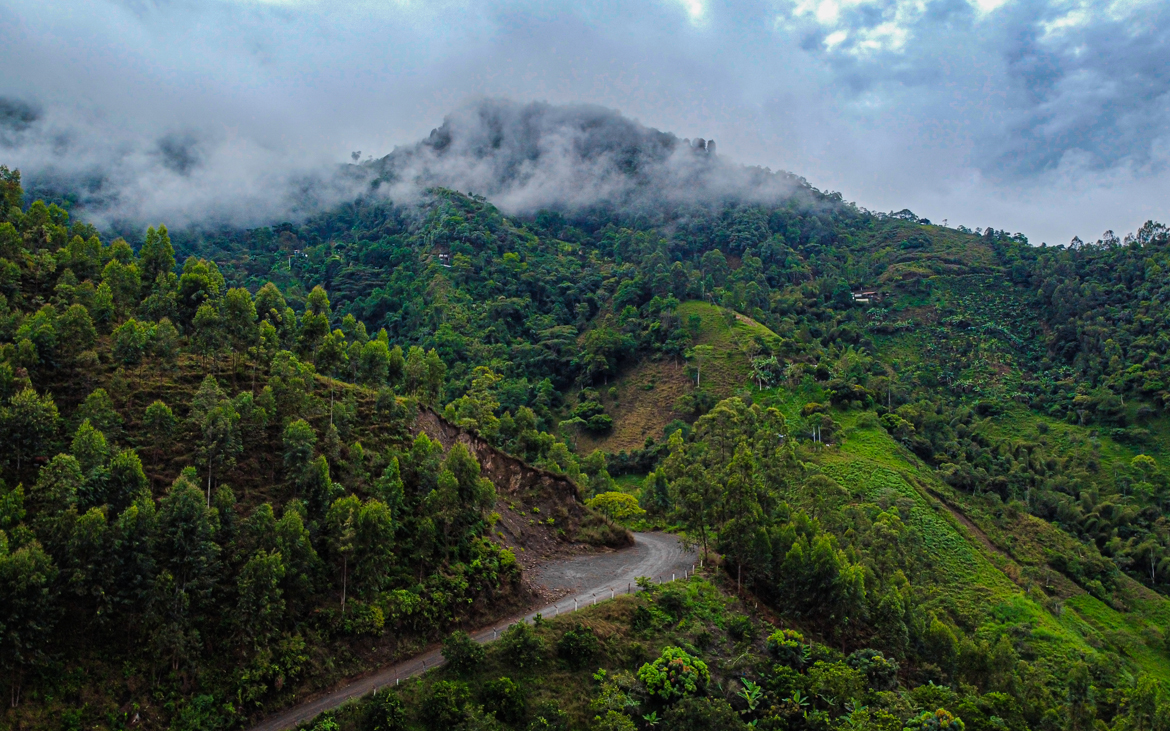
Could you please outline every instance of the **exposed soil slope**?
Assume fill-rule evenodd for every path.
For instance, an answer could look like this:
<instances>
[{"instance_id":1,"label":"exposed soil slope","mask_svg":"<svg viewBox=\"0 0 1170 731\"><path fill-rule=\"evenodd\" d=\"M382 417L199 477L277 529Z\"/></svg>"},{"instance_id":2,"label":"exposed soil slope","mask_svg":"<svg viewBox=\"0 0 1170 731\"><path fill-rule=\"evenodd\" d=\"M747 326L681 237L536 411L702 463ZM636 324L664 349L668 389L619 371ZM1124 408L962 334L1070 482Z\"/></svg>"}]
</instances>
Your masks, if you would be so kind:
<instances>
[{"instance_id":1,"label":"exposed soil slope","mask_svg":"<svg viewBox=\"0 0 1170 731\"><path fill-rule=\"evenodd\" d=\"M530 465L497 449L485 440L452 424L430 409L421 409L415 426L448 450L456 443L463 443L479 461L483 475L495 485L498 497L495 510L501 517L495 528L495 538L514 551L523 568L530 568L539 560L571 550L586 526L593 528L589 535L600 538L591 542L617 548L633 545L633 536L628 530L608 524L586 508L579 498L576 486L567 478Z\"/></svg>"}]
</instances>

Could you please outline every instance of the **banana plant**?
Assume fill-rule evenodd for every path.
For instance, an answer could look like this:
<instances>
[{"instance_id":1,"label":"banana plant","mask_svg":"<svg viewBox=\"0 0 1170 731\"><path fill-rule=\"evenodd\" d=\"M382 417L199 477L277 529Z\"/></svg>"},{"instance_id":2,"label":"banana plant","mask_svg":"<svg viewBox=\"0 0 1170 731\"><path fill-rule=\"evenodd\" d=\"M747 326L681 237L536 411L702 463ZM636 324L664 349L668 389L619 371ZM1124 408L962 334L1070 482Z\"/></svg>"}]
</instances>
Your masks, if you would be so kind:
<instances>
[{"instance_id":1,"label":"banana plant","mask_svg":"<svg viewBox=\"0 0 1170 731\"><path fill-rule=\"evenodd\" d=\"M750 714L755 712L763 698L763 691L759 684L745 678L746 679L742 679L743 689L738 692L737 696L743 699L747 704L747 710L740 713L745 713Z\"/></svg>"}]
</instances>

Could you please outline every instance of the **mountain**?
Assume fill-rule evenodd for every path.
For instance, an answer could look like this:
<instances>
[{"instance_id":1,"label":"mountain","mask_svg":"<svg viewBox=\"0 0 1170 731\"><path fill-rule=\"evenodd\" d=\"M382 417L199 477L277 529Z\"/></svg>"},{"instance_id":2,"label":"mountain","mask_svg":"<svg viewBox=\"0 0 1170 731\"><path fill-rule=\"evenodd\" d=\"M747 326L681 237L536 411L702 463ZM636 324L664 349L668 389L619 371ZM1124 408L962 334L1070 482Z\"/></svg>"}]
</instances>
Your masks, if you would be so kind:
<instances>
[{"instance_id":1,"label":"mountain","mask_svg":"<svg viewBox=\"0 0 1170 731\"><path fill-rule=\"evenodd\" d=\"M939 227L908 212L873 214L792 176L738 166L697 143L645 128L605 110L487 103L458 112L420 144L348 168L363 195L299 221L254 228L153 228L115 240L59 206L25 199L17 172L5 169L0 239L0 421L5 449L0 500L0 672L11 694L3 718L10 728L232 728L529 601L522 571L574 545L624 546L628 528L677 530L708 553L708 575L521 631L472 661L317 720L316 728L739 728L1154 729L1168 716L1170 558L1166 330L1170 232L1153 222L1128 237L1035 248L1019 233Z\"/></svg>"}]
</instances>

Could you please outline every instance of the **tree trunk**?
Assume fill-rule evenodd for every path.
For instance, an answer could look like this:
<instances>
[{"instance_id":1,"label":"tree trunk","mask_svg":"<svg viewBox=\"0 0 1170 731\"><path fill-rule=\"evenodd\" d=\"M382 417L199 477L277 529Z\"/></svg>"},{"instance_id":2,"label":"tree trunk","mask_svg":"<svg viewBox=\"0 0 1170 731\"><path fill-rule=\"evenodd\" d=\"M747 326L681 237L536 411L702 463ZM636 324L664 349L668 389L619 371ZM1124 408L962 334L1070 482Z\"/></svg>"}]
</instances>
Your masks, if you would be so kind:
<instances>
[{"instance_id":1,"label":"tree trunk","mask_svg":"<svg viewBox=\"0 0 1170 731\"><path fill-rule=\"evenodd\" d=\"M347 557L343 556L343 589L341 601L341 609L344 616L346 601L347 579Z\"/></svg>"}]
</instances>

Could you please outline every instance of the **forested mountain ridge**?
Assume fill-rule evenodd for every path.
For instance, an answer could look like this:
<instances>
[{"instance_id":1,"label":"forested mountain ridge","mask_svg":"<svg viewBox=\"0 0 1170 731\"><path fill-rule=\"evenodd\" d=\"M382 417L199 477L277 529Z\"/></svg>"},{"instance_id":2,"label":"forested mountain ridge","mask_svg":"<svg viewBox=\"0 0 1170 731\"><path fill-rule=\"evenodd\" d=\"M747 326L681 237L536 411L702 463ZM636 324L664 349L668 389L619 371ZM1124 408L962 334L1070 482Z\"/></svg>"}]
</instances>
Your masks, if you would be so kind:
<instances>
[{"instance_id":1,"label":"forested mountain ridge","mask_svg":"<svg viewBox=\"0 0 1170 731\"><path fill-rule=\"evenodd\" d=\"M875 214L799 186L799 194L758 200L664 202L646 209L598 206L508 216L485 198L437 188L406 204L371 195L301 223L239 230L125 231L126 240L106 242L59 207L21 200L19 180L9 172L5 221L0 223L0 338L5 437L4 580L21 588L5 622L5 678L11 682L17 727L47 727L50 715L68 712L77 726L119 728L138 714L145 724L197 728L238 726L248 716L288 701L291 685L338 676L515 596L515 555L489 540L498 488L481 475L467 450L443 450L412 426L419 402L496 448L572 481L614 519L676 527L720 557L725 576L774 610L773 618L818 640L735 630L728 641L753 645L753 666L728 664L725 688L698 691L714 718L734 718L762 728L946 728L957 714L971 729L1156 728L1170 680L1163 288L1167 230L1153 223L1125 240L1034 248L1018 233L946 229L909 213ZM570 717L475 710L479 701L455 686L405 699L425 705L389 721L354 720L373 729L426 725L432 698L464 692L447 725L649 728L680 696L653 700L653 673L575 686ZM606 455L580 446L600 442L629 416L631 387L655 395L654 379L631 380L647 364L670 364L686 384L659 403L658 432L636 448ZM704 654L703 623L731 620L716 610L676 623L711 597L670 598L621 620L652 637ZM604 661L613 673L654 659L624 644ZM585 524L583 536L602 542L622 539L604 522ZM68 647L54 639L45 617L86 639ZM531 664L508 670L521 684L542 688ZM110 616L132 618L112 649ZM528 511L530 524L564 517Z\"/></svg>"}]
</instances>

